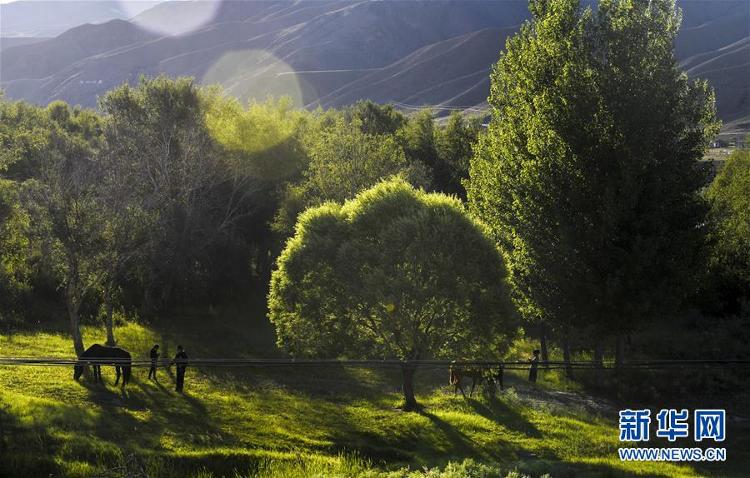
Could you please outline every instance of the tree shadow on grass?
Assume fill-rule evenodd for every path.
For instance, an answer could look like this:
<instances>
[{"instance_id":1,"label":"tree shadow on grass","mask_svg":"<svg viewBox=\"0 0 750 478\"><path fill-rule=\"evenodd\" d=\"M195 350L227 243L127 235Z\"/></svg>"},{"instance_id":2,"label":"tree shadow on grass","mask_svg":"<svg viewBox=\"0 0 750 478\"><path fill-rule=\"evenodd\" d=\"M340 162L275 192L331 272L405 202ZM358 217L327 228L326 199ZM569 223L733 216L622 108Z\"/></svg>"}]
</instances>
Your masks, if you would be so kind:
<instances>
[{"instance_id":1,"label":"tree shadow on grass","mask_svg":"<svg viewBox=\"0 0 750 478\"><path fill-rule=\"evenodd\" d=\"M450 442L453 450L455 450L456 454L464 454L475 455L475 446L471 438L459 431L452 425L434 414L424 410L421 410L417 413L429 419L434 426L441 431Z\"/></svg>"},{"instance_id":2,"label":"tree shadow on grass","mask_svg":"<svg viewBox=\"0 0 750 478\"><path fill-rule=\"evenodd\" d=\"M45 426L37 421L35 416L31 424L21 422L7 405L0 403L0 458L0 476L59 476L60 466L54 459L52 451L59 446L59 440L51 436Z\"/></svg>"},{"instance_id":3,"label":"tree shadow on grass","mask_svg":"<svg viewBox=\"0 0 750 478\"><path fill-rule=\"evenodd\" d=\"M332 440L335 444L330 451L337 453L356 453L373 461L390 465L403 464L443 465L451 460L459 460L469 457L481 458L481 454L473 440L447 421L423 408L410 412L405 412L392 409L383 411L387 413L399 413L427 418L432 426L419 425L407 426L394 433L385 433L381 431L368 429L364 423L357 420L356 416L342 414L333 430Z\"/></svg>"},{"instance_id":4,"label":"tree shadow on grass","mask_svg":"<svg viewBox=\"0 0 750 478\"><path fill-rule=\"evenodd\" d=\"M541 432L529 421L521 414L507 405L496 397L488 397L485 403L473 398L467 398L466 401L476 413L481 416L497 423L512 431L518 432L522 433L531 438L542 438Z\"/></svg>"},{"instance_id":5,"label":"tree shadow on grass","mask_svg":"<svg viewBox=\"0 0 750 478\"><path fill-rule=\"evenodd\" d=\"M335 403L347 402L353 399L365 399L382 395L385 387L392 392L401 383L394 380L392 382L378 371L373 371L366 377L356 369L336 364L321 365L296 367L292 366L282 366L235 368L196 367L203 375L216 382L231 383L238 391L249 393L270 389L280 389L293 393L312 397Z\"/></svg>"},{"instance_id":6,"label":"tree shadow on grass","mask_svg":"<svg viewBox=\"0 0 750 478\"><path fill-rule=\"evenodd\" d=\"M128 384L127 391L120 389L114 390L103 385L89 382L81 384L87 388L89 400L102 409L92 429L96 437L116 443L126 451L157 450L162 448L161 438L166 433L172 435L181 442L197 446L228 446L236 443L236 438L222 431L219 423L211 417L203 403L188 394L179 394L167 390L163 385L156 383L146 383L136 380Z\"/></svg>"}]
</instances>

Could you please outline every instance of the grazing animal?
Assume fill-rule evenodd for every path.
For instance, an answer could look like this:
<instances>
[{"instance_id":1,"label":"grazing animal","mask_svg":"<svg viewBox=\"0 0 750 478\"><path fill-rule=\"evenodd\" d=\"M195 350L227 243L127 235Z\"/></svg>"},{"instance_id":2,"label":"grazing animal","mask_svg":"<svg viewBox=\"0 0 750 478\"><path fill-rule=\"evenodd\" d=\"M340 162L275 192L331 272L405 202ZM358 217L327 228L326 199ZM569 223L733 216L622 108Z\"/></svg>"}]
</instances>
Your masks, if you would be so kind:
<instances>
[{"instance_id":1,"label":"grazing animal","mask_svg":"<svg viewBox=\"0 0 750 478\"><path fill-rule=\"evenodd\" d=\"M131 354L122 348L105 346L98 344L93 344L80 355L79 360L74 367L74 379L78 380L81 376L86 365L92 365L95 381L102 381L100 365L114 365L116 372L116 377L115 386L120 380L122 370L122 387L124 388L130 380L131 375L132 361Z\"/></svg>"},{"instance_id":2,"label":"grazing animal","mask_svg":"<svg viewBox=\"0 0 750 478\"><path fill-rule=\"evenodd\" d=\"M471 397L477 383L483 383L486 392L493 396L498 384L501 389L504 387L503 380L504 370L503 363L499 364L493 375L491 367L471 367L461 366L454 363L450 368L449 382L454 388L454 395L459 389L464 397L466 397L462 382L463 378L470 378L472 382L469 397Z\"/></svg>"},{"instance_id":3,"label":"grazing animal","mask_svg":"<svg viewBox=\"0 0 750 478\"><path fill-rule=\"evenodd\" d=\"M470 393L470 397L472 396L475 387L477 383L482 381L483 377L483 370L480 368L473 368L452 364L450 368L450 373L449 382L454 388L454 393L455 395L459 389L464 397L466 397L462 382L462 378L471 378L472 382Z\"/></svg>"}]
</instances>

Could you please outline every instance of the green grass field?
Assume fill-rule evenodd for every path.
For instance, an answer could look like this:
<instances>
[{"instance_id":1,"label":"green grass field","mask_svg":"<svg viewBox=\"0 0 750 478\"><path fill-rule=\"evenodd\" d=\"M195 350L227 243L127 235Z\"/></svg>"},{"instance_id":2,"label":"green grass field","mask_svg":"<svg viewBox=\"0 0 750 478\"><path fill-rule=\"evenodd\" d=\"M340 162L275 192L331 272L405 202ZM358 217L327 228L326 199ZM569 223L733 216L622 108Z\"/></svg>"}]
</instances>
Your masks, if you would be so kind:
<instances>
[{"instance_id":1,"label":"green grass field","mask_svg":"<svg viewBox=\"0 0 750 478\"><path fill-rule=\"evenodd\" d=\"M285 476L406 476L423 477L503 476L514 471L531 476L684 476L745 476L741 461L731 459L724 465L709 465L697 470L689 466L669 464L622 464L617 457L618 437L615 406L577 392L575 384L563 382L554 372L542 372L540 385L531 388L520 376L506 374L506 388L496 399L455 397L447 387L447 370L420 371L417 376L418 399L425 408L420 412L404 412L399 409L399 371L351 369L330 366L312 369L276 368L188 368L185 396L173 392L173 376L160 369L159 384L146 380L147 369L137 368L125 395L115 386L113 368L102 368L107 386L73 381L71 367L0 367L0 476L139 476L136 471L146 471L149 476ZM235 325L185 326L180 330L157 329L133 324L122 325L116 331L120 344L142 359L155 341L172 354L177 343L183 343L192 357L251 357L276 355L269 326L261 322L256 327ZM64 332L39 331L0 335L0 356L72 356L72 344ZM102 341L103 329L85 328L85 344Z\"/></svg>"}]
</instances>

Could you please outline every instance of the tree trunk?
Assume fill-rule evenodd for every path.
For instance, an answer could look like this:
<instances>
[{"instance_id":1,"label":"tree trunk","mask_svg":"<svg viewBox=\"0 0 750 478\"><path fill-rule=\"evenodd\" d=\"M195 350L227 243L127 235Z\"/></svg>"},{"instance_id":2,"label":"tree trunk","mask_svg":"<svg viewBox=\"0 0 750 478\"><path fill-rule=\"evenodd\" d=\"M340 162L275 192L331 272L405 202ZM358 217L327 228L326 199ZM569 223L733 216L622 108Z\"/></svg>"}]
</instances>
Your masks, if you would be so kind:
<instances>
[{"instance_id":1,"label":"tree trunk","mask_svg":"<svg viewBox=\"0 0 750 478\"><path fill-rule=\"evenodd\" d=\"M571 363L571 352L570 341L567 335L563 339L563 360L565 364L565 371L566 377L572 379L573 377L573 371Z\"/></svg>"},{"instance_id":2,"label":"tree trunk","mask_svg":"<svg viewBox=\"0 0 750 478\"><path fill-rule=\"evenodd\" d=\"M415 397L414 393L413 378L417 367L405 361L402 365L402 372L403 384L402 388L404 396L404 410L415 410L419 407Z\"/></svg>"},{"instance_id":3,"label":"tree trunk","mask_svg":"<svg viewBox=\"0 0 750 478\"><path fill-rule=\"evenodd\" d=\"M266 282L270 280L272 265L271 260L272 252L264 244L260 244L256 256L256 263L258 278L261 282Z\"/></svg>"},{"instance_id":4,"label":"tree trunk","mask_svg":"<svg viewBox=\"0 0 750 478\"><path fill-rule=\"evenodd\" d=\"M73 340L74 348L77 357L81 356L85 349L80 330L78 310L78 306L71 297L66 297L67 306L71 331L71 335Z\"/></svg>"},{"instance_id":5,"label":"tree trunk","mask_svg":"<svg viewBox=\"0 0 750 478\"><path fill-rule=\"evenodd\" d=\"M540 342L541 359L543 363L542 367L546 369L550 367L548 365L549 357L547 339L546 335L546 331L544 327L542 327Z\"/></svg>"},{"instance_id":6,"label":"tree trunk","mask_svg":"<svg viewBox=\"0 0 750 478\"><path fill-rule=\"evenodd\" d=\"M112 346L116 345L116 341L114 337L113 322L113 311L114 307L111 299L107 301L106 309L106 313L104 319L107 338L106 345Z\"/></svg>"},{"instance_id":7,"label":"tree trunk","mask_svg":"<svg viewBox=\"0 0 750 478\"><path fill-rule=\"evenodd\" d=\"M167 309L172 297L175 279L174 278L174 274L170 272L167 279L163 284L161 290L160 302L159 307L161 311Z\"/></svg>"},{"instance_id":8,"label":"tree trunk","mask_svg":"<svg viewBox=\"0 0 750 478\"><path fill-rule=\"evenodd\" d=\"M145 285L143 289L142 310L150 314L152 309L152 296L151 287L150 283Z\"/></svg>"}]
</instances>

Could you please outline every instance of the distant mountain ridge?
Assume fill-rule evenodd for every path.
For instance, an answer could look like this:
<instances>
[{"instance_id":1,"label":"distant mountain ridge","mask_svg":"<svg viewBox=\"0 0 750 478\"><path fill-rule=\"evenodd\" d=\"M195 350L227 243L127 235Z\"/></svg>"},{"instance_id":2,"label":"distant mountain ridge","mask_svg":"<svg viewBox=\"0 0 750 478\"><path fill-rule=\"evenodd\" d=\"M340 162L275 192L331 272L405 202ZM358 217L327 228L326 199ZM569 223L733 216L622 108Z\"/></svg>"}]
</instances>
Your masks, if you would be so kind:
<instances>
[{"instance_id":1,"label":"distant mountain ridge","mask_svg":"<svg viewBox=\"0 0 750 478\"><path fill-rule=\"evenodd\" d=\"M162 0L22 0L0 5L0 36L8 38L21 37L54 37L72 28L88 23L101 23L116 19L128 19L158 4Z\"/></svg>"},{"instance_id":2,"label":"distant mountain ridge","mask_svg":"<svg viewBox=\"0 0 750 478\"><path fill-rule=\"evenodd\" d=\"M526 0L481 2L437 0L391 1L305 1L270 0L246 2L225 0L211 18L180 36L168 36L148 26L189 23L201 12L199 2L165 2L148 9L130 21L116 20L100 25L81 25L51 40L4 48L0 56L0 84L9 96L43 104L55 99L94 107L97 96L124 81L135 81L140 74L190 75L205 83L219 83L237 97L263 99L269 94L290 94L299 105L332 107L346 105L363 98L409 106L438 105L449 108L482 107L489 92L488 72L508 38L529 15ZM746 121L750 130L750 3L745 0L693 0L680 2L683 9L683 26L675 46L681 64L691 76L707 78L716 90L719 113L723 120L741 128Z\"/></svg>"}]
</instances>

